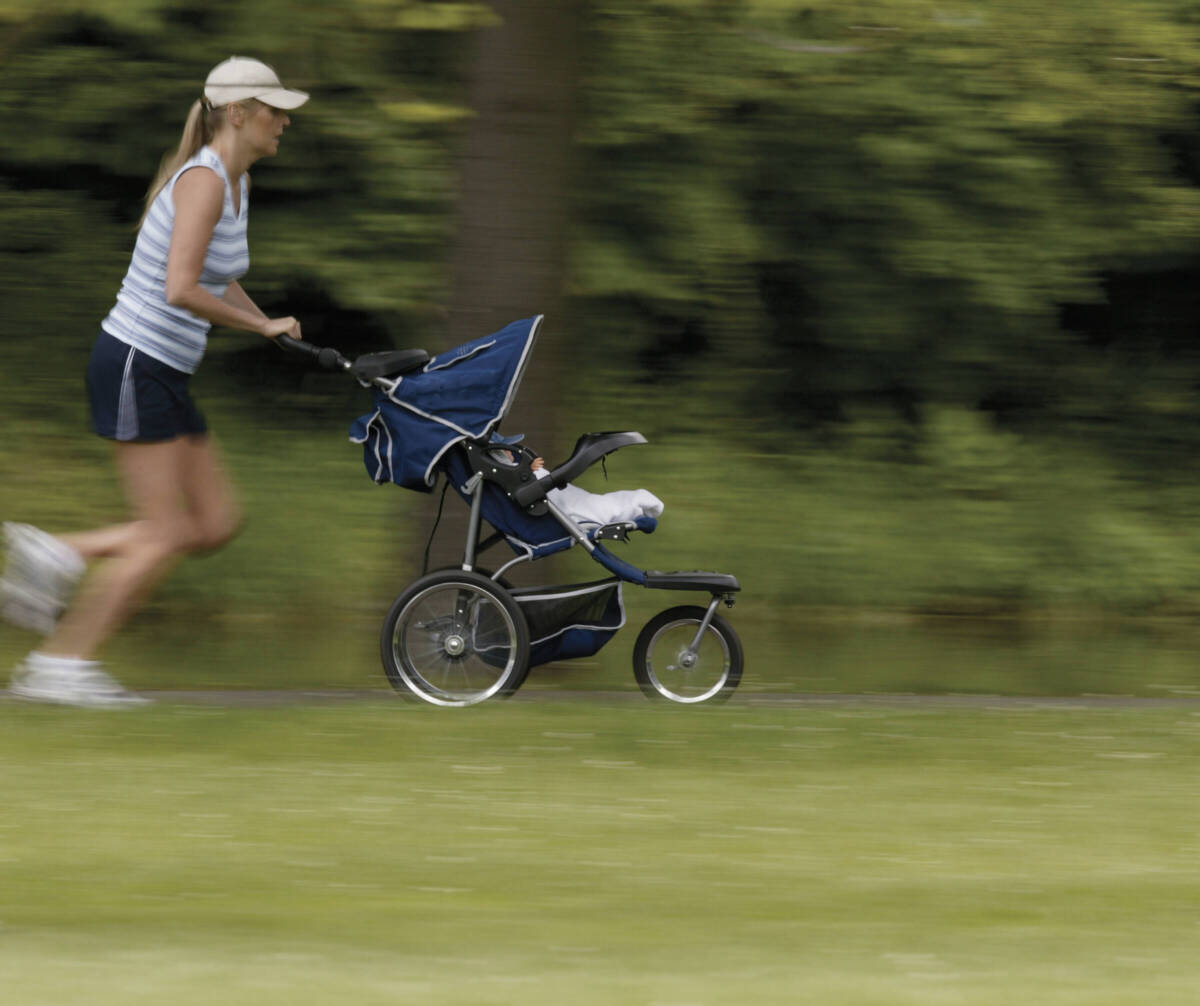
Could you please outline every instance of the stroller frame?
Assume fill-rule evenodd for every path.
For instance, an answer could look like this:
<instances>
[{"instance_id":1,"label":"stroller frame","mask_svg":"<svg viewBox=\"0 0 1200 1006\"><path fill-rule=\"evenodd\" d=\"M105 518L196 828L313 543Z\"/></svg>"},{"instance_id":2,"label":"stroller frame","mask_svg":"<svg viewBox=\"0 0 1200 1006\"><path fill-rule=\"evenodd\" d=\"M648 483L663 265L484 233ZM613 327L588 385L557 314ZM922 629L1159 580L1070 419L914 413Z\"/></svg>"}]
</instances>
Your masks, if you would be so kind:
<instances>
[{"instance_id":1,"label":"stroller frame","mask_svg":"<svg viewBox=\"0 0 1200 1006\"><path fill-rule=\"evenodd\" d=\"M375 391L379 411L356 422L352 440L365 443L367 466L374 479L430 492L439 472L470 507L461 565L422 574L396 597L381 627L381 659L387 679L401 696L439 706L466 706L516 693L533 665L594 654L626 621L620 590L625 582L648 588L708 593L707 605L680 605L660 612L643 626L633 649L633 671L641 691L650 699L685 704L720 702L731 696L742 675L743 653L737 633L717 611L722 604L732 607L741 584L732 575L705 571L647 572L614 555L603 543L628 540L631 531L653 532L656 522L652 517L595 527L580 525L548 495L618 449L648 442L639 432L584 433L567 459L536 478L531 468L534 452L498 435L497 422L506 414L524 370L542 316L512 324L502 332L432 358L422 350L384 351L348 361L337 351L279 337L280 346L311 354L324 368L345 371ZM390 402L407 408L402 421L431 413L396 394L406 381L416 387L426 373L444 381L447 370L473 357L519 326L527 341L511 352L492 418L475 426L431 417L455 431L420 458L419 475L398 475L389 454L397 445L380 411ZM513 587L504 576L510 569L578 544L610 574L599 581L564 586ZM479 554L506 540L517 554L493 572L479 566ZM515 463L497 464L495 450L506 450ZM496 532L482 538L485 520ZM541 638L530 636L535 622Z\"/></svg>"}]
</instances>

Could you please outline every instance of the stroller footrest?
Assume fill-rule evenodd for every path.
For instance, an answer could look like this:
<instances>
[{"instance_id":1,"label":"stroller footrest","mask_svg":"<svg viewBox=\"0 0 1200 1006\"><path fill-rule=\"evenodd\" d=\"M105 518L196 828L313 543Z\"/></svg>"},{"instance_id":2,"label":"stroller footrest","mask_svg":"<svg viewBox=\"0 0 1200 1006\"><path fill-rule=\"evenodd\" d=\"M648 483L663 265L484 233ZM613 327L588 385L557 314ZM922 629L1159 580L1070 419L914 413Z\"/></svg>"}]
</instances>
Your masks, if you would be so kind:
<instances>
[{"instance_id":1,"label":"stroller footrest","mask_svg":"<svg viewBox=\"0 0 1200 1006\"><path fill-rule=\"evenodd\" d=\"M668 572L646 571L644 585L648 588L675 590L686 590L707 591L715 595L721 595L740 591L740 584L734 575L703 571L682 571Z\"/></svg>"}]
</instances>

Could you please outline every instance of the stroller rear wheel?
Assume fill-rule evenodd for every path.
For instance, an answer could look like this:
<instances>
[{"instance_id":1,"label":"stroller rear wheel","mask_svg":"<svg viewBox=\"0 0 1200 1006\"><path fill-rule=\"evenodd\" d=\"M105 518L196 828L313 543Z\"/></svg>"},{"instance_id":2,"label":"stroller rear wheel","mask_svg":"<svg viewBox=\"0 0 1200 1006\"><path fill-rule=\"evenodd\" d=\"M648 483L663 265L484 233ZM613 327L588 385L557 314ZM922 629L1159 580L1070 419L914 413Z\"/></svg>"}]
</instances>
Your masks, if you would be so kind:
<instances>
[{"instance_id":1,"label":"stroller rear wheel","mask_svg":"<svg viewBox=\"0 0 1200 1006\"><path fill-rule=\"evenodd\" d=\"M522 612L505 589L483 575L459 570L441 570L421 577L399 595L386 616L381 633L381 657L388 680L402 696L442 706L467 706L490 699L508 697L518 689L527 674L530 651L528 629Z\"/></svg>"},{"instance_id":2,"label":"stroller rear wheel","mask_svg":"<svg viewBox=\"0 0 1200 1006\"><path fill-rule=\"evenodd\" d=\"M740 682L743 666L743 652L738 636L726 620L715 613L699 642L695 639L706 614L706 609L698 606L679 606L662 612L649 621L641 631L635 644L633 660L635 677L642 691L648 698L689 704L725 701Z\"/></svg>"}]
</instances>

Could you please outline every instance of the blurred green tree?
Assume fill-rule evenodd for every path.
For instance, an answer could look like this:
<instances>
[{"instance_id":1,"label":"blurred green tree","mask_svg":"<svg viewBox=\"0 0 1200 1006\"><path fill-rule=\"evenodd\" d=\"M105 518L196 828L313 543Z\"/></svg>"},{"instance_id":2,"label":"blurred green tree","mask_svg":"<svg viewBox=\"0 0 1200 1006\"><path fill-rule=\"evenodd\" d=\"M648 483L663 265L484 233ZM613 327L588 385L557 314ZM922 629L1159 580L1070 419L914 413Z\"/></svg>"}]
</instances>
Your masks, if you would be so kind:
<instances>
[{"instance_id":1,"label":"blurred green tree","mask_svg":"<svg viewBox=\"0 0 1200 1006\"><path fill-rule=\"evenodd\" d=\"M264 0L251 10L230 0L7 0L0 9L0 336L12 352L34 337L40 354L83 351L123 272L144 187L211 65L232 52L256 52L317 97L294 124L280 159L255 171L252 291L268 305L297 310L311 335L354 348L390 339L436 347L527 312L551 311L551 331L570 351L587 349L591 385L702 373L688 394L725 418L770 417L772 428L884 421L899 444L939 404L981 411L1006 422L1094 430L1137 457L1151 441L1195 445L1194 402L1200 359L1191 331L1200 203L1196 102L1200 48L1193 5L1182 0L1071 2L1055 5L816 0L800 8L780 0L590 0L554 5L413 0L354 0L342 5ZM536 392L552 416L551 387ZM569 297L556 304L564 269Z\"/></svg>"},{"instance_id":2,"label":"blurred green tree","mask_svg":"<svg viewBox=\"0 0 1200 1006\"><path fill-rule=\"evenodd\" d=\"M547 453L570 446L558 443L561 424L557 389L564 365L561 348L569 342L565 316L571 151L575 121L579 35L582 3L576 0L547 4L505 0L494 4L499 23L477 30L469 87L469 105L473 113L465 131L457 173L459 184L449 303L449 338L455 344L495 330L515 319L541 313L548 316L539 336L537 362L524 380L525 391L512 414L511 427L527 431L531 442Z\"/></svg>"},{"instance_id":3,"label":"blurred green tree","mask_svg":"<svg viewBox=\"0 0 1200 1006\"><path fill-rule=\"evenodd\" d=\"M590 337L615 351L633 332L641 363L652 373L674 375L690 356L736 374L726 384L747 392L730 411L768 411L789 426L828 422L883 408L909 424L932 402L959 404L1009 419L1064 421L1103 414L1129 400L1129 381L1108 350L1062 326L1063 305L1106 305L1112 275L1190 265L1200 232L1195 146L1199 53L1194 5L1184 3L936 4L883 0L813 3L595 0L589 25L573 287L593 318L620 319L607 342L603 320L589 324ZM1194 411L1195 401L1178 393L1200 377L1195 352L1174 381L1158 373L1160 401Z\"/></svg>"}]
</instances>

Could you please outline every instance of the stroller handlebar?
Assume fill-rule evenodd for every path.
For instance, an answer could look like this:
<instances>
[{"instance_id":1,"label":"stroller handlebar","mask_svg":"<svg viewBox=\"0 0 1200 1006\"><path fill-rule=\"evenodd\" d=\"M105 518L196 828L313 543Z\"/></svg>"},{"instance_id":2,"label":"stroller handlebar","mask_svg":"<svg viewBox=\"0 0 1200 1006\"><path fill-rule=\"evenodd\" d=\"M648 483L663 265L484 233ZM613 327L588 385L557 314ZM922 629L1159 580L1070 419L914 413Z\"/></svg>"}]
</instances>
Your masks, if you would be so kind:
<instances>
[{"instance_id":1,"label":"stroller handlebar","mask_svg":"<svg viewBox=\"0 0 1200 1006\"><path fill-rule=\"evenodd\" d=\"M312 357L322 369L328 370L341 371L349 370L352 364L335 349L327 347L322 348L311 343L282 334L274 338L275 343L286 351Z\"/></svg>"},{"instance_id":2,"label":"stroller handlebar","mask_svg":"<svg viewBox=\"0 0 1200 1006\"><path fill-rule=\"evenodd\" d=\"M280 334L274 341L287 352L311 357L322 369L348 373L365 386L373 385L389 390L395 385L389 378L401 376L420 369L431 360L429 354L423 349L388 350L368 353L351 361L334 348L317 346L312 343Z\"/></svg>"}]
</instances>

